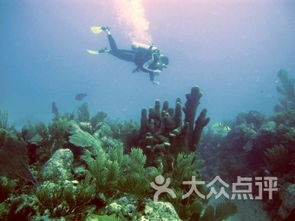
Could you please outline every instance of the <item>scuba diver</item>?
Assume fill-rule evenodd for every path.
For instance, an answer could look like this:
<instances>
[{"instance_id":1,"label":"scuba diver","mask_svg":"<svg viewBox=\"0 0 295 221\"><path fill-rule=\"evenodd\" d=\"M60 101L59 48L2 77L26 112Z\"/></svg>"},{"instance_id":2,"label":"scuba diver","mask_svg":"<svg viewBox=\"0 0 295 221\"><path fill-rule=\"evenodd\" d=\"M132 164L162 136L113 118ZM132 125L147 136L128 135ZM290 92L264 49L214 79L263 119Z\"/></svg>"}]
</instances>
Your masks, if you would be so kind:
<instances>
[{"instance_id":1,"label":"scuba diver","mask_svg":"<svg viewBox=\"0 0 295 221\"><path fill-rule=\"evenodd\" d=\"M155 81L155 76L159 75L163 70L169 63L168 57L164 56L157 47L135 42L132 43L131 50L119 49L114 39L111 34L109 27L101 26L96 27L92 27L91 29L93 33L97 34L103 31L107 34L108 39L110 47L110 49L105 48L97 51L93 50L87 50L88 53L93 54L107 53L111 54L119 59L135 63L136 67L133 71L133 73L142 71L149 74L150 79L154 84L159 85L159 81Z\"/></svg>"}]
</instances>

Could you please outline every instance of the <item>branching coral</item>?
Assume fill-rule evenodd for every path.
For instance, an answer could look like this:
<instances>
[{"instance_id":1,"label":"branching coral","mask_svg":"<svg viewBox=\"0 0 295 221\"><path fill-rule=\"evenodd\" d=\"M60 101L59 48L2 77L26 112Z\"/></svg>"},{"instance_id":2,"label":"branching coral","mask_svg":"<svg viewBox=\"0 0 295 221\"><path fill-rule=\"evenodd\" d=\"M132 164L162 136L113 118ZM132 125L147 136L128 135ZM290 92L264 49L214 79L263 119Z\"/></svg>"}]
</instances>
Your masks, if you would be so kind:
<instances>
[{"instance_id":1,"label":"branching coral","mask_svg":"<svg viewBox=\"0 0 295 221\"><path fill-rule=\"evenodd\" d=\"M196 171L200 168L202 161L196 159L195 151L200 140L202 129L208 124L209 120L206 116L206 109L202 110L197 119L195 119L197 108L202 95L198 87L193 87L190 93L186 95L186 102L183 108L179 97L176 100L175 108L169 107L168 101L165 101L162 106L159 100L156 100L154 107L147 110L143 109L141 113L141 120L140 129L136 139L133 139L133 145L142 147L147 157L147 165L156 166L158 170L163 176L172 178L171 188L175 190L178 200L167 198L163 200L170 201L175 206L177 211L181 217L186 219L192 216L198 217L203 207L203 201L194 197L185 200L181 200L181 196L185 194L188 190L182 185L182 181L189 180L194 176L200 179L200 175ZM134 172L129 171L130 176ZM142 184L146 183L141 181ZM184 117L182 116L184 112Z\"/></svg>"},{"instance_id":2,"label":"branching coral","mask_svg":"<svg viewBox=\"0 0 295 221\"><path fill-rule=\"evenodd\" d=\"M92 184L89 176L87 176L85 180L80 183L76 185L69 182L61 184L56 184L48 181L39 186L36 191L36 195L39 201L40 205L40 209L43 213L47 210L49 210L51 217L72 216L72 219L80 214L85 214L86 209L87 210L90 203L95 197L95 186Z\"/></svg>"},{"instance_id":3,"label":"branching coral","mask_svg":"<svg viewBox=\"0 0 295 221\"><path fill-rule=\"evenodd\" d=\"M197 196L182 200L182 196L189 191L188 185L183 185L182 181L189 181L194 176L201 181L201 177L198 171L203 162L196 158L196 150L204 127L208 124L209 120L206 116L206 109L202 110L200 114L196 117L197 108L202 95L198 87L193 87L190 93L186 95L186 103L182 106L181 101L178 97L174 108L169 107L169 103L165 101L163 105L157 100L154 107L148 110L144 109L142 113L140 130L134 122L127 122L110 126L105 120L106 115L100 112L95 116L90 118L87 108L87 104L82 105L78 113L78 117L73 119L59 117L54 119L52 124L47 127L40 126L38 136L52 147L55 142L50 142L60 140L69 148L79 150L79 157L84 154L82 158L85 162L95 188L90 191L108 201L124 196L133 196L142 203L153 196L154 192L150 185L158 175L171 178L171 187L177 195L177 200L165 196L161 199L172 203L181 218L186 219L192 217L199 219L206 202ZM45 182L37 188L37 193L41 214L48 208L51 217L58 217L65 216L71 218L68 214L79 214L91 200L90 194L87 199L81 199L76 189L72 191L63 185ZM127 150L117 138L129 144ZM199 188L205 195L207 189L203 186ZM77 158L75 164L81 164L81 158ZM77 203L77 199L87 203L82 205ZM59 148L65 148L65 145L60 145ZM87 192L81 194L87 196Z\"/></svg>"},{"instance_id":4,"label":"branching coral","mask_svg":"<svg viewBox=\"0 0 295 221\"><path fill-rule=\"evenodd\" d=\"M54 118L52 122L48 126L43 123L39 123L35 125L27 124L22 129L21 136L24 141L28 144L28 148L27 146L30 162L31 164L37 161L42 163L49 159L52 154L58 149L63 147L66 142L66 136L67 128L69 127L70 123L69 119L65 117L57 117L59 118Z\"/></svg>"},{"instance_id":5,"label":"branching coral","mask_svg":"<svg viewBox=\"0 0 295 221\"><path fill-rule=\"evenodd\" d=\"M9 207L9 211L4 220L32 220L32 218L38 211L38 201L35 195L21 194L11 199L10 205Z\"/></svg>"},{"instance_id":6,"label":"branching coral","mask_svg":"<svg viewBox=\"0 0 295 221\"><path fill-rule=\"evenodd\" d=\"M126 219L118 217L114 215L109 216L107 215L95 215L93 214L89 216L84 220L87 221L125 221Z\"/></svg>"},{"instance_id":7,"label":"branching coral","mask_svg":"<svg viewBox=\"0 0 295 221\"><path fill-rule=\"evenodd\" d=\"M196 151L197 146L200 140L201 133L204 127L208 124L209 120L206 116L207 110L203 109L195 122L196 111L202 94L200 92L199 88L195 86L192 88L190 93L185 96L187 100L184 107L182 107L180 98L177 98L175 108L170 108L168 101L164 101L161 111L161 105L159 100L156 100L154 108L150 108L149 111L143 108L141 115L141 124L138 145L143 148L148 157L155 158L155 155L163 155L169 153L175 155L180 152L184 152L188 153ZM182 110L185 114L184 120L182 120Z\"/></svg>"},{"instance_id":8,"label":"branching coral","mask_svg":"<svg viewBox=\"0 0 295 221\"><path fill-rule=\"evenodd\" d=\"M27 195L31 203L27 210L23 210L30 218L35 214L50 218L58 218L63 217L67 219L82 218L86 217L92 207L90 214L96 209L93 200L103 201L102 205L120 197L132 196L137 200L139 208L153 196L154 190L150 185L158 175L172 178L171 187L179 198L174 201L165 197L161 198L172 203L182 218L187 219L191 217L200 218L205 201L196 197L182 200L181 196L188 192L188 185L184 187L181 182L191 180L192 175L201 180L198 170L203 162L196 158L196 151L203 128L208 124L209 120L206 116L206 110L201 111L196 120L197 106L202 95L198 87L193 87L190 93L186 95L186 102L183 108L179 97L176 101L175 108L170 108L166 100L163 105L157 100L154 107L148 111L143 109L140 129L133 121L110 125L105 119L107 114L100 112L90 119L87 102L79 108L77 118L71 115L65 116L57 115L49 125L41 124L24 128L20 136L22 141L14 137L9 140L0 134L0 156L6 166L13 164L1 153L2 149L8 152L14 150L15 142L20 149L33 148L30 154L35 154L35 158L31 161L38 170L46 158L40 157L41 153L45 153L46 157L57 162L51 154L58 149L70 148L74 153L73 167L85 167L83 175L78 178L81 182L77 181L77 176L72 176L70 167L67 168L71 176L61 177L55 176L38 185L34 191L36 196ZM27 162L18 157L18 153L11 152L8 158L13 159L16 170L12 170L12 176L16 172L28 179L33 179L29 171ZM101 215L108 215L105 210L96 212ZM119 139L130 145L127 149ZM20 204L16 203L13 208L17 209ZM99 220L102 216L95 216ZM143 211L135 211L139 214ZM76 179L72 181L66 179ZM10 150L6 150L8 146Z\"/></svg>"},{"instance_id":9,"label":"branching coral","mask_svg":"<svg viewBox=\"0 0 295 221\"><path fill-rule=\"evenodd\" d=\"M195 154L193 153L188 154L184 153L179 153L176 157L171 163L171 165L164 166L164 177L171 177L171 183L170 187L175 191L177 198L173 199L169 197L164 197L164 200L172 203L176 209L180 217L184 219L188 219L190 217L194 217L195 220L200 217L201 212L206 202L197 195L193 195L185 199L182 199L182 196L186 194L189 190L189 185L183 185L183 181L188 181L192 180L193 175L197 180L202 180L200 175L198 171L204 162L200 160L197 160ZM204 185L201 185L197 188L205 195L207 190Z\"/></svg>"},{"instance_id":10,"label":"branching coral","mask_svg":"<svg viewBox=\"0 0 295 221\"><path fill-rule=\"evenodd\" d=\"M96 187L98 192L102 192L110 196L115 196L117 192L125 193L129 193L134 195L138 197L150 196L151 190L150 183L159 173L155 167L153 172L149 168L145 168L146 158L141 149L132 149L130 155L123 154L123 146L122 145L109 149L107 152L99 147L96 152L96 156L92 157L90 152L85 152L84 160L86 161L89 170L92 175L96 181ZM123 174L129 174L127 176Z\"/></svg>"}]
</instances>

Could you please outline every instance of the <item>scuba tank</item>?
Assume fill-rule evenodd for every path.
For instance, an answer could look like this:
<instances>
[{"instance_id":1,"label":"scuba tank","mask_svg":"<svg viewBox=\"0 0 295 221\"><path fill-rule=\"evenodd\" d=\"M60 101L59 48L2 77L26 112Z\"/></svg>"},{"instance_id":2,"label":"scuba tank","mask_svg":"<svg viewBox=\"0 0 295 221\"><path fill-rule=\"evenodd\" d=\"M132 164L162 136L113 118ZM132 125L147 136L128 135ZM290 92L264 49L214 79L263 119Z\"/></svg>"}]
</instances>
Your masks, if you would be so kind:
<instances>
[{"instance_id":1,"label":"scuba tank","mask_svg":"<svg viewBox=\"0 0 295 221\"><path fill-rule=\"evenodd\" d=\"M169 61L168 57L167 57L160 53L160 50L156 47L155 46L137 42L132 42L131 48L136 54L135 59L135 63L137 66L138 67L142 67L146 61L153 59L154 60L153 65L158 66L153 68L154 69L161 68L166 68L167 64L168 66ZM155 56L157 57L152 57Z\"/></svg>"},{"instance_id":2,"label":"scuba tank","mask_svg":"<svg viewBox=\"0 0 295 221\"><path fill-rule=\"evenodd\" d=\"M142 53L146 52L144 53L150 52L154 52L155 50L159 50L158 48L152 45L150 45L142 43L136 42L132 42L132 43L131 47L133 51L138 52L144 52Z\"/></svg>"},{"instance_id":3,"label":"scuba tank","mask_svg":"<svg viewBox=\"0 0 295 221\"><path fill-rule=\"evenodd\" d=\"M142 67L144 63L152 58L152 54L157 50L158 50L158 48L152 45L150 45L142 43L136 42L132 42L131 49L132 47L132 51L134 51L136 55L135 58L135 63L138 67Z\"/></svg>"}]
</instances>

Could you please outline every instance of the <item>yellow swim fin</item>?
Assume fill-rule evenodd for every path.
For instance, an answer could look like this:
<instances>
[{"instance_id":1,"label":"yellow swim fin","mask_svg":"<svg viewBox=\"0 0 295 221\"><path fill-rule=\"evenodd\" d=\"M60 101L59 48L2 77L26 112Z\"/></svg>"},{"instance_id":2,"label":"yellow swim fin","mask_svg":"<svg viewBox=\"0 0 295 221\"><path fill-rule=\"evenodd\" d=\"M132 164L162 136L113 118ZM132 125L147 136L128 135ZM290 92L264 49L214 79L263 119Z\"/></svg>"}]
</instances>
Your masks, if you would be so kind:
<instances>
[{"instance_id":1,"label":"yellow swim fin","mask_svg":"<svg viewBox=\"0 0 295 221\"><path fill-rule=\"evenodd\" d=\"M93 26L89 29L95 34L99 34L103 31L102 26Z\"/></svg>"},{"instance_id":2,"label":"yellow swim fin","mask_svg":"<svg viewBox=\"0 0 295 221\"><path fill-rule=\"evenodd\" d=\"M90 54L94 55L98 55L99 53L100 52L96 50L92 50L88 49L86 51Z\"/></svg>"}]
</instances>

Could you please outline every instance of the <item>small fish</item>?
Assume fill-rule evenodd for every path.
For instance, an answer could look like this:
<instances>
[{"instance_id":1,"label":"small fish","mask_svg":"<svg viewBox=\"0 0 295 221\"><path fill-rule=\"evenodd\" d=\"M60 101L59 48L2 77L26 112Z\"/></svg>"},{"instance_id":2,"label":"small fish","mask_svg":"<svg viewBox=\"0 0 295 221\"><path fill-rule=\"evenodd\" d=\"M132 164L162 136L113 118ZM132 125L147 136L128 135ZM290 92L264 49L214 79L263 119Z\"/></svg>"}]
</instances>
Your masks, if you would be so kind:
<instances>
[{"instance_id":1,"label":"small fish","mask_svg":"<svg viewBox=\"0 0 295 221\"><path fill-rule=\"evenodd\" d=\"M221 122L218 122L214 123L211 127L212 130L213 128L213 131L219 134L224 135L231 131L231 128L225 124Z\"/></svg>"},{"instance_id":2,"label":"small fish","mask_svg":"<svg viewBox=\"0 0 295 221\"><path fill-rule=\"evenodd\" d=\"M59 114L59 112L55 102L52 102L52 114L55 114L53 115L58 116Z\"/></svg>"},{"instance_id":3,"label":"small fish","mask_svg":"<svg viewBox=\"0 0 295 221\"><path fill-rule=\"evenodd\" d=\"M75 100L80 101L86 97L87 95L88 97L87 93L78 93L77 95L76 93Z\"/></svg>"}]
</instances>

